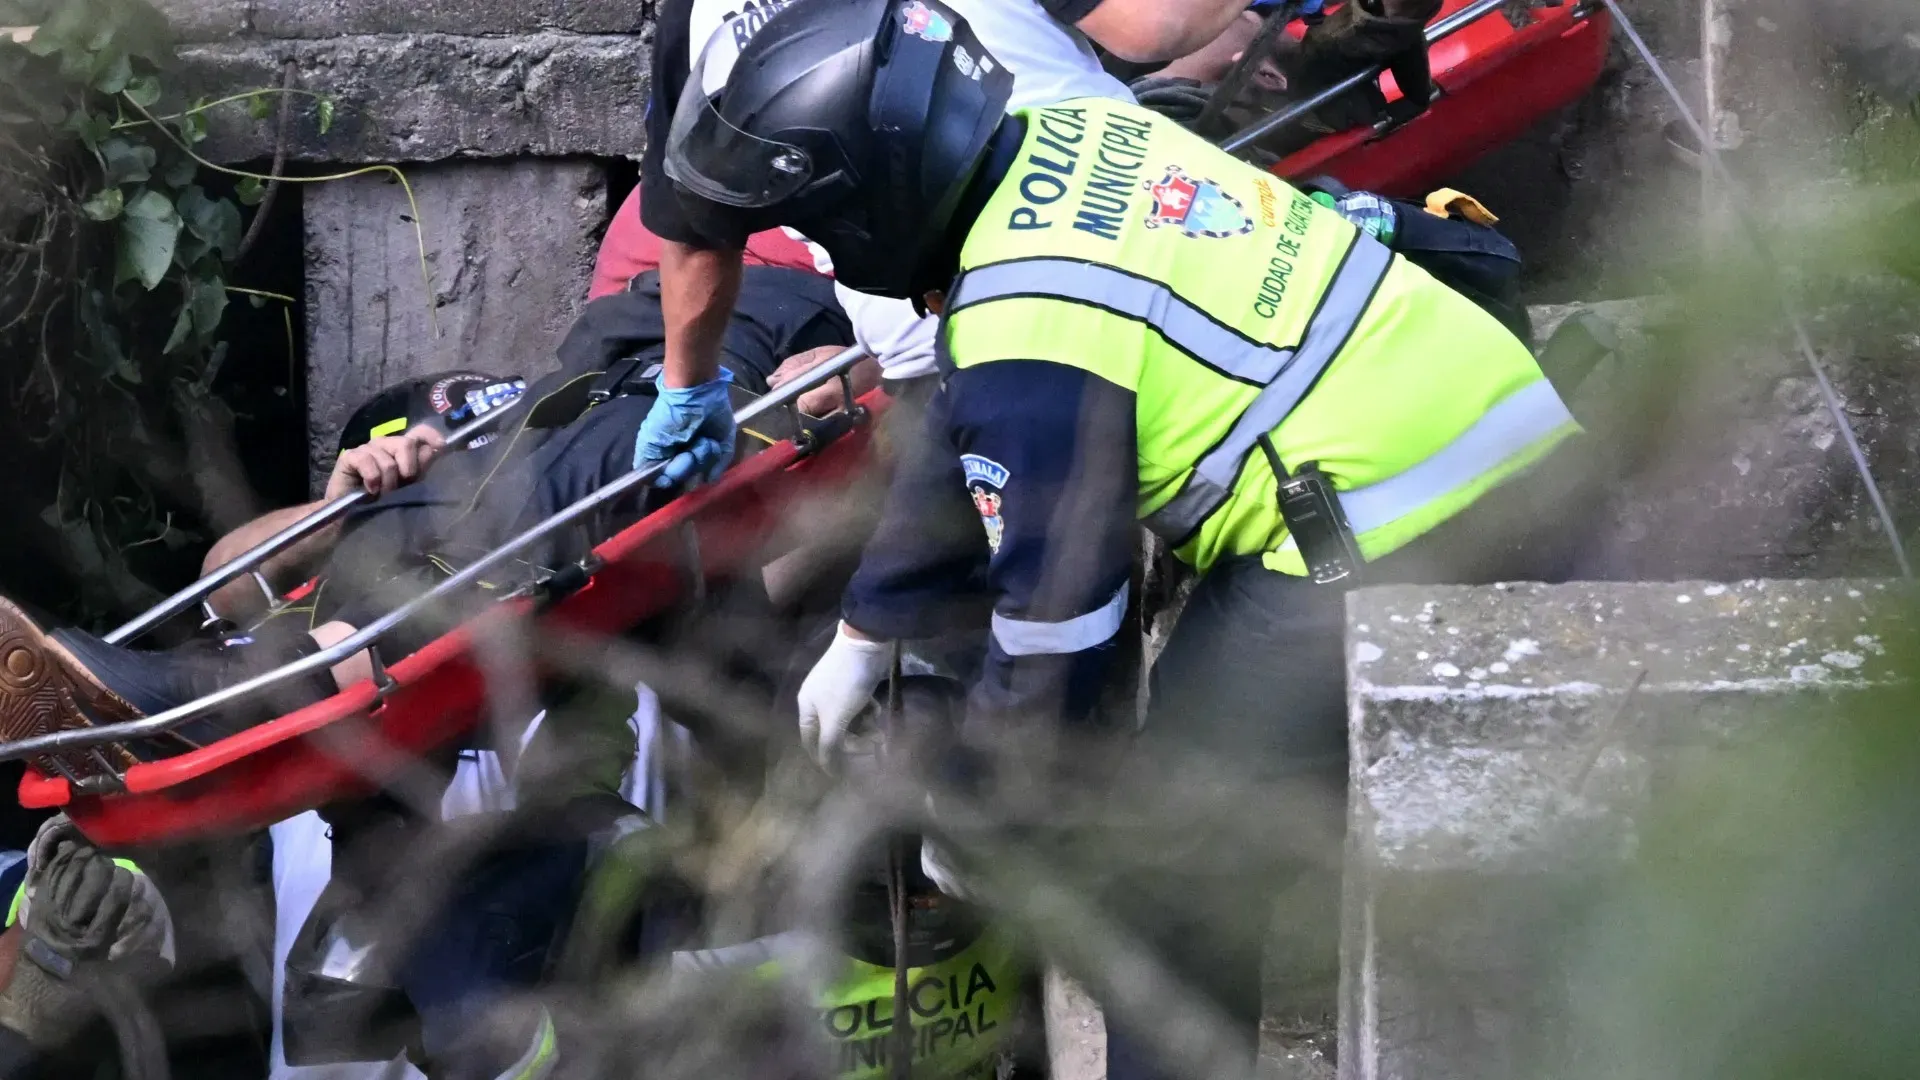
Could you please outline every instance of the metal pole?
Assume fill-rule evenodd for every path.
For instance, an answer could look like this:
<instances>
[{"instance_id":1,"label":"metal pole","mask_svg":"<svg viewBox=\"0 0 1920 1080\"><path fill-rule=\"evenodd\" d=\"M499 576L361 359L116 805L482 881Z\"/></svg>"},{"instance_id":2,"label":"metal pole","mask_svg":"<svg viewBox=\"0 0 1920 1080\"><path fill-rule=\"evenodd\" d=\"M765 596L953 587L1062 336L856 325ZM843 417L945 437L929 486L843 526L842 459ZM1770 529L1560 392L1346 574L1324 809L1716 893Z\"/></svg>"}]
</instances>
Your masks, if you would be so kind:
<instances>
[{"instance_id":1,"label":"metal pole","mask_svg":"<svg viewBox=\"0 0 1920 1080\"><path fill-rule=\"evenodd\" d=\"M1220 144L1223 150L1235 153L1272 133L1297 121L1321 106L1379 77L1387 70L1385 66L1376 65L1353 75L1299 103L1271 115L1233 135ZM1449 36L1485 16L1500 10L1508 0L1477 0L1471 4L1429 26L1426 31L1426 39L1429 46Z\"/></svg>"},{"instance_id":2,"label":"metal pole","mask_svg":"<svg viewBox=\"0 0 1920 1080\"><path fill-rule=\"evenodd\" d=\"M570 526L653 479L668 463L662 460L630 472L525 531L422 594L323 651L154 716L118 724L55 732L0 745L0 761L26 758L159 735L215 709L304 676L328 669L374 644L398 626L409 621L449 594L471 585L538 542ZM743 425L764 414L792 403L806 392L835 379L868 354L856 345L735 413L735 422Z\"/></svg>"},{"instance_id":3,"label":"metal pole","mask_svg":"<svg viewBox=\"0 0 1920 1080\"><path fill-rule=\"evenodd\" d=\"M102 638L107 644L119 645L139 637L204 600L221 587L254 571L268 560L293 544L340 519L349 511L371 497L362 489L340 497L311 513L130 621L116 628ZM524 392L450 433L445 440L449 448L458 449L492 430L504 417L518 408L528 397Z\"/></svg>"},{"instance_id":4,"label":"metal pole","mask_svg":"<svg viewBox=\"0 0 1920 1080\"><path fill-rule=\"evenodd\" d=\"M1740 194L1740 186L1723 161L1712 134L1705 130L1665 68L1640 34L1617 0L1602 0L1627 38L1655 76L1700 145L1706 166L1727 196L1726 203L1766 268L1766 276L1795 334L1796 343L1812 373L1847 448L1881 524L1903 578L1913 578L1912 567L1894 521L1851 424L1821 362L1792 293L1786 287L1761 226Z\"/></svg>"},{"instance_id":5,"label":"metal pole","mask_svg":"<svg viewBox=\"0 0 1920 1080\"><path fill-rule=\"evenodd\" d=\"M891 1080L911 1080L915 1034L912 1024L909 983L909 903L906 890L906 839L890 828L886 834L889 904L894 955L892 1000L893 1034L889 1058ZM890 768L896 768L903 751L902 688L903 644L896 640L892 643L885 708L881 723L881 756Z\"/></svg>"}]
</instances>

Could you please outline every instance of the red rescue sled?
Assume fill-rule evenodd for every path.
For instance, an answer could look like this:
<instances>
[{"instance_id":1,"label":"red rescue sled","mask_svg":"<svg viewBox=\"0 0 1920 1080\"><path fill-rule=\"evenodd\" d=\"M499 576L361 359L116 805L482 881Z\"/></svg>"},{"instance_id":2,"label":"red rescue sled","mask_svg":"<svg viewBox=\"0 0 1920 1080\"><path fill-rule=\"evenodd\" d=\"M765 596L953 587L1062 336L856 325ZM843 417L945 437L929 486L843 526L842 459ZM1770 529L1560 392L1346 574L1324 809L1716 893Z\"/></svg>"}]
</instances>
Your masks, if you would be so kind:
<instances>
[{"instance_id":1,"label":"red rescue sled","mask_svg":"<svg viewBox=\"0 0 1920 1080\"><path fill-rule=\"evenodd\" d=\"M84 781L30 769L18 790L22 806L64 808L90 837L105 846L131 846L258 828L324 802L370 790L412 756L441 746L475 728L488 694L488 671L475 659L473 623L392 664L380 688L371 682L197 750ZM1514 27L1496 0L1449 0L1430 31L1432 67L1438 94L1429 111L1400 127L1361 128L1327 137L1273 166L1282 176L1330 175L1353 187L1413 197L1582 96L1596 81L1605 59L1610 24L1603 10L1583 0L1535 8L1529 25ZM689 600L696 573L711 579L753 570L753 561L770 557L763 541L792 506L836 496L865 466L872 425L861 421L810 447L783 442L750 458L718 483L671 504L597 547L585 584L533 616L543 623L575 631L616 633ZM507 600L480 620L526 615L532 600ZM18 743L0 747L0 758L35 757ZM868 415L886 407L879 391L862 400ZM176 607L136 624L142 630L182 609ZM689 536L697 542L698 567L688 565ZM1391 100L1399 91L1383 74L1383 90ZM788 388L796 392L825 379L806 379Z\"/></svg>"}]
</instances>

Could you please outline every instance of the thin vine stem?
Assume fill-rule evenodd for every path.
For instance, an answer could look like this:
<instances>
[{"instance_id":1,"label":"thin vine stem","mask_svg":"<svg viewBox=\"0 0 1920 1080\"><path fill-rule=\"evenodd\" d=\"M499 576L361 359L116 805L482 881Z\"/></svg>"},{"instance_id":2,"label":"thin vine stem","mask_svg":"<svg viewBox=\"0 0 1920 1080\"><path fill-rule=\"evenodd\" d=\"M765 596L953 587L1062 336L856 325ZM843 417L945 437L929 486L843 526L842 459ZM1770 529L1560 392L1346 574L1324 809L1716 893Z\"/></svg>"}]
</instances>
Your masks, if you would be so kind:
<instances>
[{"instance_id":1,"label":"thin vine stem","mask_svg":"<svg viewBox=\"0 0 1920 1080\"><path fill-rule=\"evenodd\" d=\"M430 324L435 339L441 336L431 276L428 265L424 242L424 234L416 197L409 180L399 168L390 164L376 164L334 174L301 177L287 176L278 178L282 182L310 184L344 180L379 173L390 173L401 185L408 201L415 235L420 269L427 294ZM144 107L128 98L128 103L155 124L178 148L203 167L225 175L270 182L277 178L221 165L202 157L187 142Z\"/></svg>"},{"instance_id":2,"label":"thin vine stem","mask_svg":"<svg viewBox=\"0 0 1920 1080\"><path fill-rule=\"evenodd\" d=\"M286 294L231 285L224 286L226 292L241 295L273 300L292 305L298 303L298 299Z\"/></svg>"},{"instance_id":3,"label":"thin vine stem","mask_svg":"<svg viewBox=\"0 0 1920 1080\"><path fill-rule=\"evenodd\" d=\"M265 87L225 97L186 109L179 113L156 117L141 108L144 118L137 120L124 120L114 123L110 130L117 131L162 124L166 121L174 121L200 114L221 106L249 100L262 95L297 95L324 101L326 95L309 89L282 87Z\"/></svg>"},{"instance_id":4,"label":"thin vine stem","mask_svg":"<svg viewBox=\"0 0 1920 1080\"><path fill-rule=\"evenodd\" d=\"M233 257L232 263L237 266L244 261L262 235L281 188L281 178L285 171L292 96L282 95L275 131L275 149L270 171L274 179L267 184L253 217ZM284 66L281 88L292 90L297 68L295 62L289 59Z\"/></svg>"}]
</instances>

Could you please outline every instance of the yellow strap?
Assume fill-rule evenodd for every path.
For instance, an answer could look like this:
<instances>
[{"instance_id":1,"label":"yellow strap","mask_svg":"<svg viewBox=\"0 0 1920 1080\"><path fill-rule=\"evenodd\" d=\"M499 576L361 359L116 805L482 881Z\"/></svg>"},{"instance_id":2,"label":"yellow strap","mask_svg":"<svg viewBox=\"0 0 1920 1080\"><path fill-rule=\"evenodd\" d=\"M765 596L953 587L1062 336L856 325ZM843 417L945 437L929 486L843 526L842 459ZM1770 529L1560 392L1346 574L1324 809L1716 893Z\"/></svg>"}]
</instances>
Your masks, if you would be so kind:
<instances>
[{"instance_id":1,"label":"yellow strap","mask_svg":"<svg viewBox=\"0 0 1920 1080\"><path fill-rule=\"evenodd\" d=\"M1428 195L1425 207L1428 213L1444 219L1457 213L1468 221L1487 227L1496 226L1500 219L1472 196L1451 188L1443 188Z\"/></svg>"},{"instance_id":2,"label":"yellow strap","mask_svg":"<svg viewBox=\"0 0 1920 1080\"><path fill-rule=\"evenodd\" d=\"M371 429L369 435L370 439L402 433L407 429L408 421L406 417L401 417L376 425Z\"/></svg>"}]
</instances>

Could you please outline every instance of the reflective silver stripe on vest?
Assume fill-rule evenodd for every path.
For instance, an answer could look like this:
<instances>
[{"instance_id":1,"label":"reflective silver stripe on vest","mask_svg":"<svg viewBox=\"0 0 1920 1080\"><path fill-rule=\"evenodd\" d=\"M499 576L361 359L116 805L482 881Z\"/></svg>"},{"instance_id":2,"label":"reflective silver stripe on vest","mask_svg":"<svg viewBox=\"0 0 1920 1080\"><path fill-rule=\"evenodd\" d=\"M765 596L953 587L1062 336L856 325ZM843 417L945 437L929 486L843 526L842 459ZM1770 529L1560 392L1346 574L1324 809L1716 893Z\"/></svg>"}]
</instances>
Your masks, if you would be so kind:
<instances>
[{"instance_id":1,"label":"reflective silver stripe on vest","mask_svg":"<svg viewBox=\"0 0 1920 1080\"><path fill-rule=\"evenodd\" d=\"M1308 326L1293 361L1281 369L1240 414L1226 438L1204 456L1173 498L1143 520L1147 527L1176 546L1186 542L1227 499L1236 480L1261 437L1280 425L1302 400L1346 344L1365 315L1378 288L1392 266L1393 253L1374 239L1360 234L1341 265Z\"/></svg>"},{"instance_id":2,"label":"reflective silver stripe on vest","mask_svg":"<svg viewBox=\"0 0 1920 1080\"><path fill-rule=\"evenodd\" d=\"M990 624L994 638L1009 656L1060 655L1075 653L1103 645L1120 630L1128 600L1130 584L1124 582L1112 598L1099 609L1073 619L1056 622L1044 622L1017 620L994 613Z\"/></svg>"},{"instance_id":3,"label":"reflective silver stripe on vest","mask_svg":"<svg viewBox=\"0 0 1920 1080\"><path fill-rule=\"evenodd\" d=\"M1474 481L1575 420L1548 379L1541 379L1513 393L1489 409L1476 423L1439 451L1391 478L1338 495L1354 534L1359 535L1387 525Z\"/></svg>"},{"instance_id":4,"label":"reflective silver stripe on vest","mask_svg":"<svg viewBox=\"0 0 1920 1080\"><path fill-rule=\"evenodd\" d=\"M1295 350L1253 341L1219 322L1162 283L1107 266L1063 258L1035 258L991 264L967 272L955 286L948 311L957 312L970 305L1021 297L1036 297L1085 304L1145 323L1178 349L1227 377L1264 387L1294 359Z\"/></svg>"}]
</instances>

